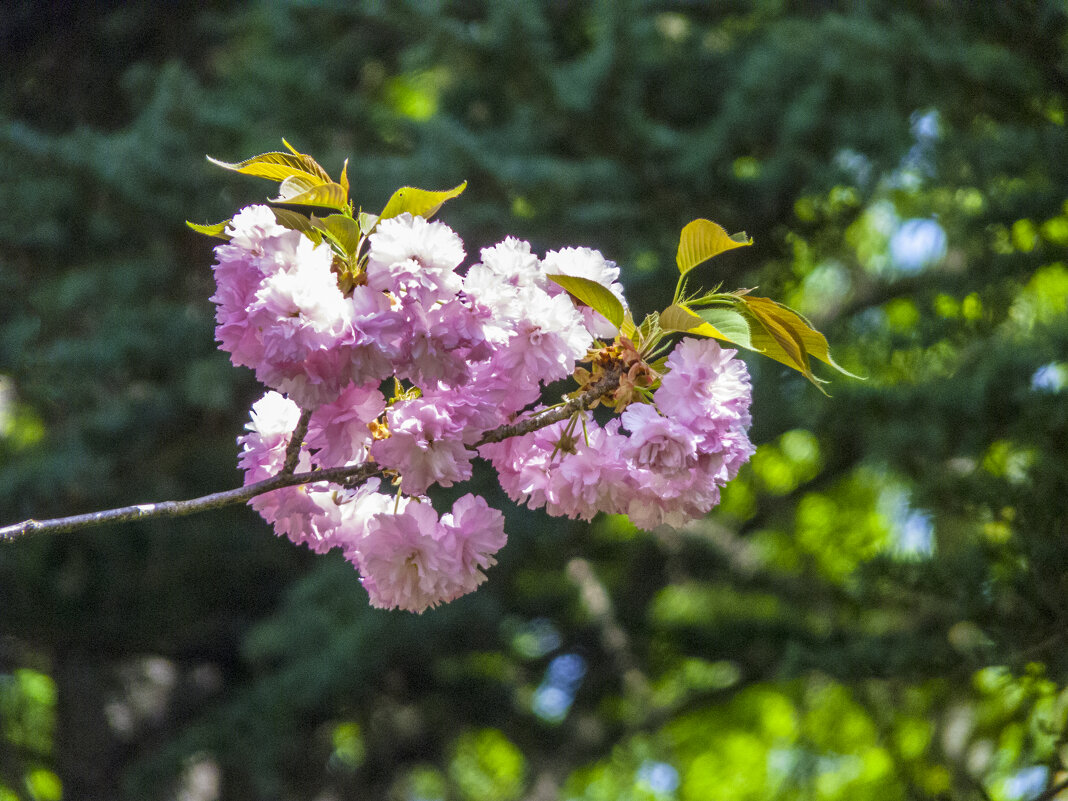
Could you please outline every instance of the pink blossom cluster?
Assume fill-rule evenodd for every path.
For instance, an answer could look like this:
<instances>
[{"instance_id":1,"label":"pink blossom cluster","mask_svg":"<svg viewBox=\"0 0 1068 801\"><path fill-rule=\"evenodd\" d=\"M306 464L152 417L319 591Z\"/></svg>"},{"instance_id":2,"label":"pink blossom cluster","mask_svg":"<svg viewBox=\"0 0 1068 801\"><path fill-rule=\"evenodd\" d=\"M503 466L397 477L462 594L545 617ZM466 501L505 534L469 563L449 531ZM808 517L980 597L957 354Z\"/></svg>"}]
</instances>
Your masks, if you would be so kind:
<instances>
[{"instance_id":1,"label":"pink blossom cluster","mask_svg":"<svg viewBox=\"0 0 1068 801\"><path fill-rule=\"evenodd\" d=\"M718 502L719 490L753 451L748 439L750 388L744 364L710 340L684 340L673 352L652 403L636 403L603 427L586 413L582 427L568 420L495 444L477 446L486 433L534 409L547 385L570 375L601 338L611 342L618 330L597 311L576 301L548 276L578 276L604 285L626 308L617 267L593 249L568 247L538 258L527 243L512 238L482 251L480 260L459 274L465 255L461 240L447 225L407 214L377 222L359 279L348 293L340 288L331 247L281 225L267 206L251 206L236 214L226 230L230 240L216 248L217 339L236 365L250 366L270 391L254 405L246 434L239 438L246 486L279 474L303 409L311 418L296 455L298 472L374 463L393 483L374 478L353 490L321 482L287 487L256 496L250 502L279 533L320 553L336 547L357 567L374 606L421 611L476 589L506 540L502 514L476 495L466 494L440 517L425 494L434 485L448 486L470 479L477 454L491 462L509 496L554 514L590 519L597 511L627 514L638 526L677 525L702 514Z\"/></svg>"},{"instance_id":2,"label":"pink blossom cluster","mask_svg":"<svg viewBox=\"0 0 1068 801\"><path fill-rule=\"evenodd\" d=\"M719 502L719 490L754 452L747 435L751 390L747 370L732 350L722 348L713 340L683 339L667 359L668 371L654 395L654 404L633 404L603 427L592 418L585 420L585 430L568 435L563 422L499 443L483 445L479 452L495 466L502 486L512 499L534 508L545 507L550 514L590 520L597 512L625 514L636 525L649 530L663 524L678 526L706 513Z\"/></svg>"}]
</instances>

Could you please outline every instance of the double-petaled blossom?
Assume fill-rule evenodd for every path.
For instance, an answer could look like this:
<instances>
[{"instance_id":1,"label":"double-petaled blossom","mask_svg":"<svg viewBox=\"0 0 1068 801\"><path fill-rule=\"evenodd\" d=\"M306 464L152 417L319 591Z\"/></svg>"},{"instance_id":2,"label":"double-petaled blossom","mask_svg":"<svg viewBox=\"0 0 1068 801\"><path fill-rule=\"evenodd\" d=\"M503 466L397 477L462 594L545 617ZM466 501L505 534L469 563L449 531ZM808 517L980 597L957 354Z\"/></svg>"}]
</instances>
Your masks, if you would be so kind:
<instances>
[{"instance_id":1,"label":"double-petaled blossom","mask_svg":"<svg viewBox=\"0 0 1068 801\"><path fill-rule=\"evenodd\" d=\"M561 423L503 442L480 447L480 454L494 464L503 487L512 499L557 515L590 519L597 511L626 514L637 526L650 529L664 524L678 526L704 514L719 502L720 490L754 451L748 437L750 390L746 366L711 340L684 340L667 360L668 374L654 396L656 404L630 404L620 417L602 428L591 417L578 431ZM690 381L687 370L697 371L700 381Z\"/></svg>"},{"instance_id":2,"label":"double-petaled blossom","mask_svg":"<svg viewBox=\"0 0 1068 801\"><path fill-rule=\"evenodd\" d=\"M527 242L511 238L485 250L461 278L464 245L447 225L407 214L379 221L369 241L364 272L343 291L334 272L333 250L281 225L267 206L242 210L227 227L228 243L216 247L217 338L236 364L250 366L271 390L254 405L246 433L238 439L246 485L278 475L304 408L312 413L294 466L298 473L365 464L393 479L391 485L376 477L355 488L321 482L278 489L249 501L283 535L320 553L337 546L356 567L374 606L421 611L475 590L505 540L502 514L476 495L464 495L440 518L425 495L435 484L447 487L470 478L475 449L496 468L502 486L511 498L552 514L588 520L599 512L626 514L638 526L679 525L707 512L753 449L747 435L751 393L746 366L711 340L683 340L667 359L661 384L650 399L647 388L655 377L629 342L618 343L649 380L632 387L624 413L602 425L590 413L478 448L485 434L531 411L547 385L572 373L598 338L614 338L618 332L608 320L564 291L550 275L576 276L602 284L626 307L616 265L589 248L563 248L538 259ZM392 377L392 400L382 393Z\"/></svg>"},{"instance_id":3,"label":"double-petaled blossom","mask_svg":"<svg viewBox=\"0 0 1068 801\"><path fill-rule=\"evenodd\" d=\"M386 511L373 515L368 522L365 535L346 552L360 572L362 582L374 606L420 612L473 591L486 577L482 571L495 564L494 554L507 542L503 527L503 514L487 505L484 499L468 494L456 501L451 512L440 518L428 502L410 499L399 512Z\"/></svg>"},{"instance_id":4,"label":"double-petaled blossom","mask_svg":"<svg viewBox=\"0 0 1068 801\"><path fill-rule=\"evenodd\" d=\"M284 267L284 260L279 254L294 252L304 238L299 232L291 231L278 224L273 213L267 206L249 206L235 215L226 229L231 240L215 248L216 262L213 270L217 289L211 299L216 305L216 336L222 349L230 353L234 365L256 368L263 359L263 346L258 331L250 326L248 319L251 305L263 279Z\"/></svg>"},{"instance_id":5,"label":"double-petaled blossom","mask_svg":"<svg viewBox=\"0 0 1068 801\"><path fill-rule=\"evenodd\" d=\"M374 443L371 453L379 464L401 474L404 492L421 496L434 483L446 486L470 478L472 470L471 459L474 454L466 449L462 435L462 424L452 419L447 408L422 398L397 402L388 413L389 437Z\"/></svg>"},{"instance_id":6,"label":"double-petaled blossom","mask_svg":"<svg viewBox=\"0 0 1068 801\"><path fill-rule=\"evenodd\" d=\"M666 360L667 371L655 396L657 406L666 414L695 429L713 434L740 424L747 428L750 423L751 383L744 361L734 358L736 350L723 348L713 339L687 338L678 343Z\"/></svg>"},{"instance_id":7,"label":"double-petaled blossom","mask_svg":"<svg viewBox=\"0 0 1068 801\"><path fill-rule=\"evenodd\" d=\"M335 546L332 537L341 516L333 491L319 486L298 485L277 489L254 497L248 503L274 526L277 533L288 537L298 544L306 544L319 554ZM239 465L245 472L245 486L276 476L284 466L287 448L300 417L300 409L294 402L273 391L264 396L253 405L250 423L245 426L248 433L237 439L241 450ZM311 469L310 455L302 449L295 470L303 472Z\"/></svg>"},{"instance_id":8,"label":"double-petaled blossom","mask_svg":"<svg viewBox=\"0 0 1068 801\"><path fill-rule=\"evenodd\" d=\"M385 410L385 399L376 384L360 386L351 383L336 400L318 407L311 416L308 432L305 441L307 449L314 454L314 463L320 467L337 467L365 461L368 455L372 437L370 426Z\"/></svg>"}]
</instances>

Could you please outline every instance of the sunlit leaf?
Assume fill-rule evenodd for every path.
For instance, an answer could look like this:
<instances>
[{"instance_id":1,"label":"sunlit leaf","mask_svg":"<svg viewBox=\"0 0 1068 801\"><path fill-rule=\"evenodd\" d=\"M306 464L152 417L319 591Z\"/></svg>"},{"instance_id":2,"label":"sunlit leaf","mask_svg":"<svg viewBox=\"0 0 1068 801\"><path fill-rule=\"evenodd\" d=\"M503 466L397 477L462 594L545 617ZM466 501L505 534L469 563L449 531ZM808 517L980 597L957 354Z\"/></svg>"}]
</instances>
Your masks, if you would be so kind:
<instances>
[{"instance_id":1,"label":"sunlit leaf","mask_svg":"<svg viewBox=\"0 0 1068 801\"><path fill-rule=\"evenodd\" d=\"M764 354L800 372L814 384L824 383L819 379L812 373L807 350L797 330L777 316L765 313L766 309L750 309L751 329L751 339Z\"/></svg>"},{"instance_id":2,"label":"sunlit leaf","mask_svg":"<svg viewBox=\"0 0 1068 801\"><path fill-rule=\"evenodd\" d=\"M739 247L751 245L753 240L743 232L730 235L719 225L706 219L697 219L686 225L682 230L676 259L679 271L684 275L700 264L718 254Z\"/></svg>"},{"instance_id":3,"label":"sunlit leaf","mask_svg":"<svg viewBox=\"0 0 1068 801\"><path fill-rule=\"evenodd\" d=\"M284 227L292 230L296 230L312 236L318 241L319 233L312 224L311 220L306 216L297 212L288 209L272 208L272 211L278 223Z\"/></svg>"},{"instance_id":4,"label":"sunlit leaf","mask_svg":"<svg viewBox=\"0 0 1068 801\"><path fill-rule=\"evenodd\" d=\"M667 331L690 332L696 327L703 324L702 320L693 312L677 304L673 304L659 314L659 322L662 328Z\"/></svg>"},{"instance_id":5,"label":"sunlit leaf","mask_svg":"<svg viewBox=\"0 0 1068 801\"><path fill-rule=\"evenodd\" d=\"M190 221L186 221L186 225L193 230L201 234L222 239L225 241L229 241L231 237L225 233L226 227L230 224L230 220L226 220L213 224L198 224Z\"/></svg>"},{"instance_id":6,"label":"sunlit leaf","mask_svg":"<svg viewBox=\"0 0 1068 801\"><path fill-rule=\"evenodd\" d=\"M278 189L278 197L273 199L272 202L288 202L290 198L298 196L322 184L315 176L311 176L305 173L298 173L288 177L281 182Z\"/></svg>"},{"instance_id":7,"label":"sunlit leaf","mask_svg":"<svg viewBox=\"0 0 1068 801\"><path fill-rule=\"evenodd\" d=\"M769 299L746 295L739 298L743 310L758 317L761 321L770 320L776 323L775 331L784 329L789 332L791 340L797 343L804 352L804 362L810 356L823 362L848 377L862 379L839 365L831 356L827 339L808 322L803 316L783 305ZM753 334L753 344L763 347L758 335L754 329ZM767 354L776 358L770 349Z\"/></svg>"},{"instance_id":8,"label":"sunlit leaf","mask_svg":"<svg viewBox=\"0 0 1068 801\"><path fill-rule=\"evenodd\" d=\"M407 212L415 216L430 218L447 200L458 197L465 189L468 182L464 182L450 190L442 191L433 191L420 189L413 187L402 187L394 192L379 217L381 219L388 219Z\"/></svg>"},{"instance_id":9,"label":"sunlit leaf","mask_svg":"<svg viewBox=\"0 0 1068 801\"><path fill-rule=\"evenodd\" d=\"M311 225L324 231L348 254L355 254L360 238L360 232L355 220L343 214L334 214L323 218L311 217Z\"/></svg>"},{"instance_id":10,"label":"sunlit leaf","mask_svg":"<svg viewBox=\"0 0 1068 801\"><path fill-rule=\"evenodd\" d=\"M339 183L345 191L346 197L350 193L350 187L347 172L348 159L346 158L343 164L343 166L339 180Z\"/></svg>"},{"instance_id":11,"label":"sunlit leaf","mask_svg":"<svg viewBox=\"0 0 1068 801\"><path fill-rule=\"evenodd\" d=\"M290 153L297 157L305 167L307 172L321 178L324 182L331 180L328 173L310 155L301 153L292 146L287 140L283 138L283 143Z\"/></svg>"},{"instance_id":12,"label":"sunlit leaf","mask_svg":"<svg viewBox=\"0 0 1068 801\"><path fill-rule=\"evenodd\" d=\"M341 185L333 182L314 186L298 191L296 190L303 185L302 179L296 175L284 181L280 188L279 196L270 200L274 203L281 203L316 206L340 210L346 209L348 205L347 195Z\"/></svg>"},{"instance_id":13,"label":"sunlit leaf","mask_svg":"<svg viewBox=\"0 0 1068 801\"><path fill-rule=\"evenodd\" d=\"M557 274L549 274L548 278L563 288L573 296L605 317L618 329L622 324L624 319L624 307L617 297L605 286L593 280L576 276Z\"/></svg>"},{"instance_id":14,"label":"sunlit leaf","mask_svg":"<svg viewBox=\"0 0 1068 801\"><path fill-rule=\"evenodd\" d=\"M208 160L216 165L232 171L280 182L297 175L304 176L317 184L329 181L329 177L322 170L310 157L279 152L270 152L255 156L238 163L229 163L207 156Z\"/></svg>"},{"instance_id":15,"label":"sunlit leaf","mask_svg":"<svg viewBox=\"0 0 1068 801\"><path fill-rule=\"evenodd\" d=\"M720 338L751 350L755 349L751 339L750 326L743 315L734 309L722 307L713 307L693 311L707 324L710 325L720 332Z\"/></svg>"},{"instance_id":16,"label":"sunlit leaf","mask_svg":"<svg viewBox=\"0 0 1068 801\"><path fill-rule=\"evenodd\" d=\"M649 314L644 318L637 331L640 341L644 343L655 335L663 330L660 324L659 317L659 313L655 312ZM630 314L628 309L627 317L629 320Z\"/></svg>"},{"instance_id":17,"label":"sunlit leaf","mask_svg":"<svg viewBox=\"0 0 1068 801\"><path fill-rule=\"evenodd\" d=\"M660 314L660 325L664 330L681 332L735 342L728 334L707 322L695 312L677 304L669 307ZM744 347L753 348L748 343ZM736 343L742 345L741 341Z\"/></svg>"},{"instance_id":18,"label":"sunlit leaf","mask_svg":"<svg viewBox=\"0 0 1068 801\"><path fill-rule=\"evenodd\" d=\"M368 235L373 229L379 220L379 216L361 211L358 215L358 222L361 233Z\"/></svg>"},{"instance_id":19,"label":"sunlit leaf","mask_svg":"<svg viewBox=\"0 0 1068 801\"><path fill-rule=\"evenodd\" d=\"M828 345L824 336L813 328L807 320L792 310L767 298L746 295L737 297L737 309L744 314L749 326L751 348L800 372L817 387L825 381L812 374L810 356L819 359L845 375L855 378L860 378L838 365L830 355Z\"/></svg>"}]
</instances>

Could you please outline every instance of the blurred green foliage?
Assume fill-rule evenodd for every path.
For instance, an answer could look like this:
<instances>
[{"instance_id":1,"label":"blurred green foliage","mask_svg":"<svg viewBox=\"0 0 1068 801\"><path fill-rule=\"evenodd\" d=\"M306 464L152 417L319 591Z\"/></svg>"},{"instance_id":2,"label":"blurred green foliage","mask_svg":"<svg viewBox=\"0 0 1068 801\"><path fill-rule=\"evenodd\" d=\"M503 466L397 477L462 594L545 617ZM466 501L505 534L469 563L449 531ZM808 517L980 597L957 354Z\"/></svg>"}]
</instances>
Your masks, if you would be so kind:
<instances>
[{"instance_id":1,"label":"blurred green foliage","mask_svg":"<svg viewBox=\"0 0 1068 801\"><path fill-rule=\"evenodd\" d=\"M24 541L0 548L0 799L88 798L696 799L1031 799L1064 781L1068 767L1068 358L1068 9L1056 0L1001 2L598 1L252 2L51 3L17 0L0 17L0 519L5 522L208 492L238 483L235 440L260 389L212 343L210 242L184 228L183 220L216 221L262 196L262 183L211 168L204 153L231 161L276 148L283 135L335 174L347 156L355 202L375 210L401 185L469 188L441 214L473 251L514 233L539 249L588 244L620 263L637 315L670 303L678 230L696 216L753 234L755 245L717 260L711 281L751 287L802 310L830 339L840 364L868 380L836 379L830 400L777 363L752 357L756 454L712 517L682 531L640 532L618 517L582 525L508 508L509 546L478 593L421 616L371 610L353 570L337 556L315 557L278 539L248 510Z\"/></svg>"}]
</instances>

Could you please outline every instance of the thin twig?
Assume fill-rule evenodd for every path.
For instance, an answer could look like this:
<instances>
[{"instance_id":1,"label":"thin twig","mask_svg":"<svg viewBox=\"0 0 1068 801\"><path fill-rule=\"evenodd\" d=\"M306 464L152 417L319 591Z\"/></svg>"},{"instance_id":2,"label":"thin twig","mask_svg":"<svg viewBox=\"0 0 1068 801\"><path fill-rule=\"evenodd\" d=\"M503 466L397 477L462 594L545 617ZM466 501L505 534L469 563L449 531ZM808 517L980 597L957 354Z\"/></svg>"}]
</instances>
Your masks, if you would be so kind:
<instances>
[{"instance_id":1,"label":"thin twig","mask_svg":"<svg viewBox=\"0 0 1068 801\"><path fill-rule=\"evenodd\" d=\"M382 468L373 462L357 465L311 471L304 473L280 474L256 483L187 500L147 503L61 518L42 520L29 519L20 523L0 528L0 542L13 540L25 534L40 532L62 533L108 523L123 522L159 517L177 517L246 502L253 497L284 487L327 481L364 480L381 472Z\"/></svg>"},{"instance_id":2,"label":"thin twig","mask_svg":"<svg viewBox=\"0 0 1068 801\"><path fill-rule=\"evenodd\" d=\"M26 534L43 532L62 533L105 524L161 517L178 517L246 502L256 496L284 487L324 482L353 486L381 473L384 469L374 462L296 473L292 472L296 465L299 447L305 436L310 413L304 412L295 430L286 453L285 465L277 476L249 485L186 500L148 503L60 518L43 520L29 519L19 523L0 528L0 542L12 541ZM545 410L518 422L503 425L486 433L473 447L491 443L532 432L569 417L618 386L620 375L618 371L611 371L577 397L560 406Z\"/></svg>"},{"instance_id":3,"label":"thin twig","mask_svg":"<svg viewBox=\"0 0 1068 801\"><path fill-rule=\"evenodd\" d=\"M287 447L283 466L280 473L284 475L293 473L297 465L302 444L307 433L308 427L312 414L312 410L303 410Z\"/></svg>"},{"instance_id":4,"label":"thin twig","mask_svg":"<svg viewBox=\"0 0 1068 801\"><path fill-rule=\"evenodd\" d=\"M575 412L588 408L592 402L618 387L621 374L619 370L610 370L599 380L580 395L559 406L546 409L518 422L501 426L488 432L476 443L475 447L498 442L514 437L523 435L571 417Z\"/></svg>"}]
</instances>

